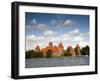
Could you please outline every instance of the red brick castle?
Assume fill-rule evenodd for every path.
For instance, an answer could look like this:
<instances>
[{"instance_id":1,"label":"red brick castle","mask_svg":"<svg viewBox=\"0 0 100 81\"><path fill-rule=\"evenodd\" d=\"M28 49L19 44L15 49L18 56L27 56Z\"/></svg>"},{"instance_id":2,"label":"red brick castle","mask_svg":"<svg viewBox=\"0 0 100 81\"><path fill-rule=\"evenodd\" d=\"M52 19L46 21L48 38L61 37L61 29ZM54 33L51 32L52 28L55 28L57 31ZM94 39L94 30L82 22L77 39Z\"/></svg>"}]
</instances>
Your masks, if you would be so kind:
<instances>
[{"instance_id":1,"label":"red brick castle","mask_svg":"<svg viewBox=\"0 0 100 81\"><path fill-rule=\"evenodd\" d=\"M59 56L63 55L64 49L64 47L62 43L60 42L58 46L52 44L54 43L50 42L49 42L48 46L44 48L41 48L41 50L39 45L38 44L35 48L35 51L38 52L39 52L39 51L43 53L45 57L45 54L49 51L53 52L52 53L52 56ZM72 56L80 56L81 55L80 51L80 47L78 43L77 46L74 48L72 48L72 46L67 47L67 49L68 53Z\"/></svg>"}]
</instances>

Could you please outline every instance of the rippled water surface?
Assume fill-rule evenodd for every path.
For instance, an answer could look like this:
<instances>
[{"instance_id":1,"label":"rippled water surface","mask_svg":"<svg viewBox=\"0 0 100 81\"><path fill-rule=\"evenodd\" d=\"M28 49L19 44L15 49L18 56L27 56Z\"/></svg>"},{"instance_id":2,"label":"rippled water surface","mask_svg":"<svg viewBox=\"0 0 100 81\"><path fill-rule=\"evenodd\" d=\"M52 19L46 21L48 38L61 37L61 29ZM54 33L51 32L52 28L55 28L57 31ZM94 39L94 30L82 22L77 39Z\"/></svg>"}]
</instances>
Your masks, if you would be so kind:
<instances>
[{"instance_id":1,"label":"rippled water surface","mask_svg":"<svg viewBox=\"0 0 100 81\"><path fill-rule=\"evenodd\" d=\"M71 56L70 57L58 58L42 58L30 59L26 59L25 62L25 67L27 68L31 68L44 67L53 67L66 66L76 66L85 65L89 65L89 56L79 56L75 57Z\"/></svg>"}]
</instances>

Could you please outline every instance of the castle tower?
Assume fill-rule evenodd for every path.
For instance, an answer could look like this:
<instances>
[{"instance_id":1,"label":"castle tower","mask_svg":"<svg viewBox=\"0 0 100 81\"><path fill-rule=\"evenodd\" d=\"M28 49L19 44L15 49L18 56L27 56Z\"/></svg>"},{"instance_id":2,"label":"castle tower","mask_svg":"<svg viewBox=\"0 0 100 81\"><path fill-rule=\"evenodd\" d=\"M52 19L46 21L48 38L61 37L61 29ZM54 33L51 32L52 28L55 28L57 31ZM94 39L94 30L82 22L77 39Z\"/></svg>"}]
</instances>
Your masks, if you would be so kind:
<instances>
[{"instance_id":1,"label":"castle tower","mask_svg":"<svg viewBox=\"0 0 100 81\"><path fill-rule=\"evenodd\" d=\"M53 52L52 56L55 57L59 56L59 50L57 46L53 46L52 51Z\"/></svg>"},{"instance_id":2,"label":"castle tower","mask_svg":"<svg viewBox=\"0 0 100 81\"><path fill-rule=\"evenodd\" d=\"M53 47L53 43L51 42L49 42L49 48L52 48Z\"/></svg>"},{"instance_id":3,"label":"castle tower","mask_svg":"<svg viewBox=\"0 0 100 81\"><path fill-rule=\"evenodd\" d=\"M58 53L58 47L56 46L55 45L52 49L52 51Z\"/></svg>"},{"instance_id":4,"label":"castle tower","mask_svg":"<svg viewBox=\"0 0 100 81\"><path fill-rule=\"evenodd\" d=\"M77 56L80 56L81 54L80 47L78 43L77 45L74 49L75 52Z\"/></svg>"},{"instance_id":5,"label":"castle tower","mask_svg":"<svg viewBox=\"0 0 100 81\"><path fill-rule=\"evenodd\" d=\"M75 53L74 48L73 50L72 46L70 46L67 48L67 52L69 56L76 56Z\"/></svg>"},{"instance_id":6,"label":"castle tower","mask_svg":"<svg viewBox=\"0 0 100 81\"><path fill-rule=\"evenodd\" d=\"M37 45L35 49L35 51L38 51L36 52L40 51L40 47Z\"/></svg>"},{"instance_id":7,"label":"castle tower","mask_svg":"<svg viewBox=\"0 0 100 81\"><path fill-rule=\"evenodd\" d=\"M78 43L76 47L79 48L80 48L79 44Z\"/></svg>"},{"instance_id":8,"label":"castle tower","mask_svg":"<svg viewBox=\"0 0 100 81\"><path fill-rule=\"evenodd\" d=\"M61 43L57 46L60 48L64 48L63 44L60 42Z\"/></svg>"},{"instance_id":9,"label":"castle tower","mask_svg":"<svg viewBox=\"0 0 100 81\"><path fill-rule=\"evenodd\" d=\"M63 53L64 47L62 43L60 42L59 46L58 44L59 53Z\"/></svg>"}]
</instances>

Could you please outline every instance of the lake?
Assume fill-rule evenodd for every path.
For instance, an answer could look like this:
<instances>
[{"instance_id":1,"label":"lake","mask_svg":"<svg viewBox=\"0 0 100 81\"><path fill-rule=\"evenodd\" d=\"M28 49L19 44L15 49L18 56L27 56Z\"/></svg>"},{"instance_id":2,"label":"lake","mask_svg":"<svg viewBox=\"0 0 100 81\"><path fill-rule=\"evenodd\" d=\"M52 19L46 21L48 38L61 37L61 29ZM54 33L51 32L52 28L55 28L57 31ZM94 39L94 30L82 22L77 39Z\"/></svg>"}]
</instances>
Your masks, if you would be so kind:
<instances>
[{"instance_id":1,"label":"lake","mask_svg":"<svg viewBox=\"0 0 100 81\"><path fill-rule=\"evenodd\" d=\"M78 66L85 65L89 65L89 56L68 56L70 57L56 58L39 58L29 59L25 59L25 68L31 68L44 67L54 67L67 66Z\"/></svg>"}]
</instances>

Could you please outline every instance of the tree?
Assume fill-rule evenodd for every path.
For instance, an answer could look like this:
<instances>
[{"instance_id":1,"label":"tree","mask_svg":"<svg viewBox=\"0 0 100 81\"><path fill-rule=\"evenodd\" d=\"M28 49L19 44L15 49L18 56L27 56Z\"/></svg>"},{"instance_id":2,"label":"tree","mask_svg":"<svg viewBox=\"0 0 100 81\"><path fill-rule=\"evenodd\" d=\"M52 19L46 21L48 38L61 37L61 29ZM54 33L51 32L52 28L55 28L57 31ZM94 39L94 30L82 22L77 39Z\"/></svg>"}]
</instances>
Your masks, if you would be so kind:
<instances>
[{"instance_id":1,"label":"tree","mask_svg":"<svg viewBox=\"0 0 100 81\"><path fill-rule=\"evenodd\" d=\"M64 50L63 52L64 56L72 56L68 54L67 50Z\"/></svg>"},{"instance_id":2,"label":"tree","mask_svg":"<svg viewBox=\"0 0 100 81\"><path fill-rule=\"evenodd\" d=\"M44 57L43 53L39 51L40 52L37 52L33 50L28 50L30 51L26 51L26 56L25 54L26 59L39 58L40 58Z\"/></svg>"},{"instance_id":3,"label":"tree","mask_svg":"<svg viewBox=\"0 0 100 81\"><path fill-rule=\"evenodd\" d=\"M34 55L35 51L31 50L27 51L26 52L26 56L25 54L26 59L30 59L34 57Z\"/></svg>"},{"instance_id":4,"label":"tree","mask_svg":"<svg viewBox=\"0 0 100 81\"><path fill-rule=\"evenodd\" d=\"M89 55L89 46L88 45L85 47L86 51L86 55Z\"/></svg>"},{"instance_id":5,"label":"tree","mask_svg":"<svg viewBox=\"0 0 100 81\"><path fill-rule=\"evenodd\" d=\"M39 51L40 52L36 52L36 57L39 58L44 57L43 53Z\"/></svg>"},{"instance_id":6,"label":"tree","mask_svg":"<svg viewBox=\"0 0 100 81\"><path fill-rule=\"evenodd\" d=\"M81 50L81 55L86 55L86 51L84 46Z\"/></svg>"},{"instance_id":7,"label":"tree","mask_svg":"<svg viewBox=\"0 0 100 81\"><path fill-rule=\"evenodd\" d=\"M52 50L48 50L46 54L46 58L51 58L52 56Z\"/></svg>"},{"instance_id":8,"label":"tree","mask_svg":"<svg viewBox=\"0 0 100 81\"><path fill-rule=\"evenodd\" d=\"M89 46L88 45L84 47L81 49L81 54L84 55L89 55Z\"/></svg>"}]
</instances>

